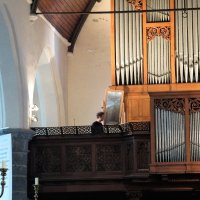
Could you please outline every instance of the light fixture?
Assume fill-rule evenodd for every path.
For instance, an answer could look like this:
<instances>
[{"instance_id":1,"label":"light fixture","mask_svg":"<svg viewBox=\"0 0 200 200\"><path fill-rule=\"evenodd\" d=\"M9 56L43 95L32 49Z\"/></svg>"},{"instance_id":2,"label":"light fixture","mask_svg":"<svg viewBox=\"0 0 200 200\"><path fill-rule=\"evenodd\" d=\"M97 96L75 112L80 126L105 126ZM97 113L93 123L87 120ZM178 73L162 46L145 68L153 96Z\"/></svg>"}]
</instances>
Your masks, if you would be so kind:
<instances>
[{"instance_id":1,"label":"light fixture","mask_svg":"<svg viewBox=\"0 0 200 200\"><path fill-rule=\"evenodd\" d=\"M34 103L31 107L31 111L33 112L37 112L39 109L39 107L35 104Z\"/></svg>"},{"instance_id":2,"label":"light fixture","mask_svg":"<svg viewBox=\"0 0 200 200\"><path fill-rule=\"evenodd\" d=\"M36 115L32 115L31 117L31 121L34 122L38 122L38 119Z\"/></svg>"},{"instance_id":3,"label":"light fixture","mask_svg":"<svg viewBox=\"0 0 200 200\"><path fill-rule=\"evenodd\" d=\"M6 167L6 161L2 161L2 168L0 168L1 176L2 177L1 186L0 198L3 196L6 183L5 180L5 178L7 174L6 173L8 169Z\"/></svg>"}]
</instances>

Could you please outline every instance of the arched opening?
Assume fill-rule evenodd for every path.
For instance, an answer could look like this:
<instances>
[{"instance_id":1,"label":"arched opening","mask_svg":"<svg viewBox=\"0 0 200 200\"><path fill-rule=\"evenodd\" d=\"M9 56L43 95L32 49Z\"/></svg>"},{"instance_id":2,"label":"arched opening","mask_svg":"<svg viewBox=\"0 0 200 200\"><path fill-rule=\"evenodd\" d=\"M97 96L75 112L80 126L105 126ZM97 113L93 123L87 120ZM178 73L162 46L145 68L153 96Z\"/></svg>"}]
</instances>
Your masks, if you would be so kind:
<instances>
[{"instance_id":1,"label":"arched opening","mask_svg":"<svg viewBox=\"0 0 200 200\"><path fill-rule=\"evenodd\" d=\"M20 75L17 63L16 57L14 56L16 52L15 46L13 43L13 30L9 27L11 23L6 10L1 6L0 15L0 36L1 34L0 41L0 114L0 127L20 128L24 126L23 107L23 101Z\"/></svg>"},{"instance_id":2,"label":"arched opening","mask_svg":"<svg viewBox=\"0 0 200 200\"><path fill-rule=\"evenodd\" d=\"M40 109L36 112L37 111L32 111L32 121L31 126L38 127L43 126L47 127L52 126L59 126L61 121L60 116L61 116L60 109L61 104L60 106L59 100L60 98L58 94L58 90L56 81L56 77L53 68L52 63L52 59L50 56L49 49L45 48L47 49L44 49L40 57L38 64L36 73L34 90L33 99L33 105L38 105L36 106Z\"/></svg>"}]
</instances>

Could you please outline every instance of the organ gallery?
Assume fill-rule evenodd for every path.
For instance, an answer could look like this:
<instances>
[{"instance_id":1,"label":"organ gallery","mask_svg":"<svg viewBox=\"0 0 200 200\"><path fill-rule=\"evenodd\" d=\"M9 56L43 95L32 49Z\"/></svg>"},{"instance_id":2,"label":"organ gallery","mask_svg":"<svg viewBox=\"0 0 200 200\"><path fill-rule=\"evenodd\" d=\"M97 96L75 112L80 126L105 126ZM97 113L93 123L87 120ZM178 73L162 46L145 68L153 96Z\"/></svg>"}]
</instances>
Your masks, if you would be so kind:
<instances>
[{"instance_id":1,"label":"organ gallery","mask_svg":"<svg viewBox=\"0 0 200 200\"><path fill-rule=\"evenodd\" d=\"M44 180L43 192L48 191L51 179L56 178L55 172L62 172L65 181L76 179L72 184L82 186L74 175L74 171L80 175L80 180L84 182L86 174L90 177L96 192L99 183L95 184L93 180L98 182L100 178L104 179L103 185L108 187L117 187L123 192L125 187L129 195L125 198L132 199L148 199L148 195L153 191L158 191L162 193L166 191L175 191L174 198L178 195L178 191L191 191L196 190L195 180L199 178L200 164L200 92L200 19L200 0L132 0L111 0L111 7L111 29L111 37L112 85L107 90L124 95L120 117L125 116L120 124L105 124L104 129L104 134L90 137L90 127L86 126L80 127L44 128L34 128L37 137L32 140L30 148L32 160L31 177L49 174L48 178ZM53 142L53 136L60 148L52 150L58 163L54 164L47 159L50 149L48 144ZM51 163L50 168L42 168L42 160L46 160L45 163ZM59 138L59 135L66 135L64 145ZM154 193L154 198L158 198L158 193ZM118 181L122 181L122 186L118 185ZM114 183L109 182L112 176ZM66 149L64 153L58 149ZM58 181L62 175L57 175ZM44 137L54 135L48 139ZM83 136L78 138L75 134Z\"/></svg>"}]
</instances>

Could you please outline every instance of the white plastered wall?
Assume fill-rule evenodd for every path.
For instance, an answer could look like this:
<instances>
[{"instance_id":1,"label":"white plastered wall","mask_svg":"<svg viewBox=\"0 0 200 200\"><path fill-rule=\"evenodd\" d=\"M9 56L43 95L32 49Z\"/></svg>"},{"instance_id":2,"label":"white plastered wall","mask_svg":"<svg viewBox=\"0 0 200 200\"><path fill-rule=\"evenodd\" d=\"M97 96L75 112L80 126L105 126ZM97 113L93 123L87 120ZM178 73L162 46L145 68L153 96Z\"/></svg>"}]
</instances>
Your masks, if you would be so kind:
<instances>
[{"instance_id":1,"label":"white plastered wall","mask_svg":"<svg viewBox=\"0 0 200 200\"><path fill-rule=\"evenodd\" d=\"M66 115L65 111L66 107L63 100L67 95L66 82L67 53L67 48L68 44L66 40L65 40L54 31L52 27L40 17L34 22L30 22L29 18L30 8L30 4L28 4L26 0L0 0L0 9L2 14L5 19L6 24L8 28L9 32L10 41L12 48L14 60L14 64L17 70L18 74L19 99L15 99L9 103L14 105L18 100L18 103L16 105L20 111L18 118L18 122L16 119L16 123L8 123L13 119L7 119L8 121L7 125L13 128L21 128L28 127L30 123L29 118L30 111L29 110L29 106L33 103L33 93L35 81L35 77L38 65L39 59L41 55L43 50L48 47L52 53L50 58L53 65L56 81L59 97L58 104L59 102L60 115L58 124L62 125L66 124ZM9 90L9 87L4 89Z\"/></svg>"},{"instance_id":2,"label":"white plastered wall","mask_svg":"<svg viewBox=\"0 0 200 200\"><path fill-rule=\"evenodd\" d=\"M110 28L111 28L110 21L110 14L106 15L90 15L87 20L79 36L75 46L74 52L72 55L68 55L68 110L68 125L87 125L92 123L96 118L96 112L101 111L102 103L105 94L105 90L111 83L111 66L110 33L111 33ZM110 10L110 0L102 0L101 3L96 3L93 9L95 11Z\"/></svg>"}]
</instances>

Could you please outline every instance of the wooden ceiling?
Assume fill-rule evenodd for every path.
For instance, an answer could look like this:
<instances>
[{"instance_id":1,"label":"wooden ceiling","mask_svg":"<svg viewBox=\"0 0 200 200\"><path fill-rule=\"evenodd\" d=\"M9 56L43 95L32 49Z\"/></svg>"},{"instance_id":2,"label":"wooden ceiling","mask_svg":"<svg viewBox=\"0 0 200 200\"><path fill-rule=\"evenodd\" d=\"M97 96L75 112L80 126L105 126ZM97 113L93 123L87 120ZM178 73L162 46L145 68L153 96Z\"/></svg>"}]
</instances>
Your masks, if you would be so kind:
<instances>
[{"instance_id":1,"label":"wooden ceiling","mask_svg":"<svg viewBox=\"0 0 200 200\"><path fill-rule=\"evenodd\" d=\"M56 14L46 14L44 15L49 22L54 26L59 33L71 43L71 45L68 50L68 51L73 52L74 46L82 27L87 18L88 15L81 15L79 14L73 15L57 14L57 12L90 12L97 0L33 0L33 2L31 12L32 14L36 13L36 9L39 8L39 9L42 13L45 12L56 12Z\"/></svg>"}]
</instances>

